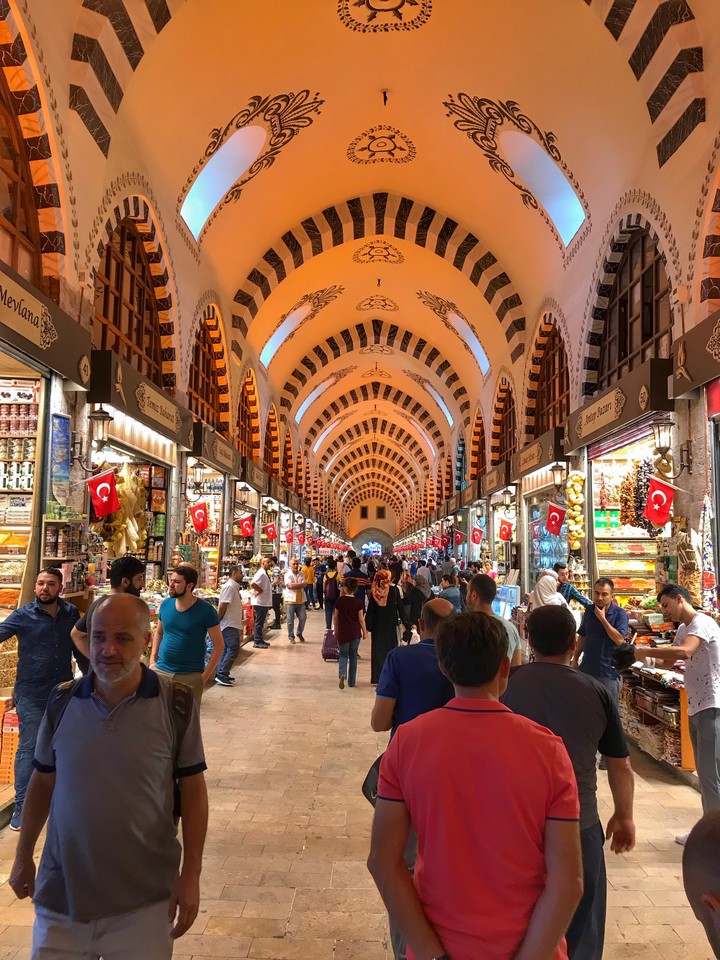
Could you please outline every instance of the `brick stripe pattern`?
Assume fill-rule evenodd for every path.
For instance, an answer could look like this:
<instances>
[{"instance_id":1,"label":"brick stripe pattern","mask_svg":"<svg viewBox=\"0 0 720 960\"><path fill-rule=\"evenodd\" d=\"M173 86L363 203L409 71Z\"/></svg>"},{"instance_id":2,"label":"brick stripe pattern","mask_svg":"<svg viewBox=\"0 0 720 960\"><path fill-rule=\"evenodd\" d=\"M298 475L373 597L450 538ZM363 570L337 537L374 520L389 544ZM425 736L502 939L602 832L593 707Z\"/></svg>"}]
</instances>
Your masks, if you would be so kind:
<instances>
[{"instance_id":1,"label":"brick stripe pattern","mask_svg":"<svg viewBox=\"0 0 720 960\"><path fill-rule=\"evenodd\" d=\"M442 394L447 396L445 387L457 404L457 408L465 426L470 426L470 401L467 391L441 350L423 338L388 321L379 318L346 328L324 340L299 362L288 378L280 398L281 409L290 411L299 399L302 389L333 360L373 345L387 346L421 362L441 379L443 385Z\"/></svg>"},{"instance_id":2,"label":"brick stripe pattern","mask_svg":"<svg viewBox=\"0 0 720 960\"><path fill-rule=\"evenodd\" d=\"M296 458L295 479L295 492L302 497L303 491L304 465L301 451L298 449Z\"/></svg>"},{"instance_id":3,"label":"brick stripe pattern","mask_svg":"<svg viewBox=\"0 0 720 960\"><path fill-rule=\"evenodd\" d=\"M274 404L269 408L265 431L264 466L276 479L280 479L280 448L279 429L277 413Z\"/></svg>"},{"instance_id":4,"label":"brick stripe pattern","mask_svg":"<svg viewBox=\"0 0 720 960\"><path fill-rule=\"evenodd\" d=\"M295 490L294 482L295 472L294 454L292 436L290 430L286 428L283 450L283 457L282 474L281 478L283 485L290 490Z\"/></svg>"},{"instance_id":5,"label":"brick stripe pattern","mask_svg":"<svg viewBox=\"0 0 720 960\"><path fill-rule=\"evenodd\" d=\"M427 470L429 466L428 459L423 449L410 433L396 424L383 419L378 421L375 432L378 439L382 438L408 454L413 456L418 463ZM321 456L319 461L322 468L340 449L349 450L371 434L371 427L367 420L354 425L346 430L342 435L337 437Z\"/></svg>"},{"instance_id":6,"label":"brick stripe pattern","mask_svg":"<svg viewBox=\"0 0 720 960\"><path fill-rule=\"evenodd\" d=\"M720 187L714 194L711 210L711 217L708 232L703 240L702 261L702 274L700 286L701 318L705 318L715 311L720 308Z\"/></svg>"},{"instance_id":7,"label":"brick stripe pattern","mask_svg":"<svg viewBox=\"0 0 720 960\"><path fill-rule=\"evenodd\" d=\"M225 355L224 341L219 312L214 304L210 304L204 310L199 323L206 327L213 350L213 363L219 391L219 415L222 435L227 438L231 433L231 415L230 386Z\"/></svg>"},{"instance_id":8,"label":"brick stripe pattern","mask_svg":"<svg viewBox=\"0 0 720 960\"><path fill-rule=\"evenodd\" d=\"M72 42L69 97L70 106L77 114L96 145L106 158L109 154L114 124L126 90L148 48L185 0L83 0Z\"/></svg>"},{"instance_id":9,"label":"brick stripe pattern","mask_svg":"<svg viewBox=\"0 0 720 960\"><path fill-rule=\"evenodd\" d=\"M530 356L528 374L528 383L525 404L525 443L531 442L535 437L535 428L537 408L537 386L539 382L542 362L545 349L552 332L556 329L565 350L560 331L557 327L555 319L550 312L545 312L542 316L537 335Z\"/></svg>"},{"instance_id":10,"label":"brick stripe pattern","mask_svg":"<svg viewBox=\"0 0 720 960\"><path fill-rule=\"evenodd\" d=\"M475 415L471 439L471 451L469 473L469 478L472 482L485 474L487 468L485 432L484 421L481 412L478 410Z\"/></svg>"},{"instance_id":11,"label":"brick stripe pattern","mask_svg":"<svg viewBox=\"0 0 720 960\"><path fill-rule=\"evenodd\" d=\"M403 497L407 496L407 488L411 486L407 477L400 468L383 464L379 458L371 456L365 461L352 464L344 469L337 479L336 483L339 488L346 480L358 477L362 480L370 479L388 484ZM356 484L351 484L348 490L356 489Z\"/></svg>"},{"instance_id":12,"label":"brick stripe pattern","mask_svg":"<svg viewBox=\"0 0 720 960\"><path fill-rule=\"evenodd\" d=\"M259 463L259 458L261 446L261 439L260 416L257 387L254 373L250 367L247 371L243 380L241 389L244 395L244 405L241 397L238 409L238 422L243 412L243 405L247 409L250 420L252 449L254 462Z\"/></svg>"},{"instance_id":13,"label":"brick stripe pattern","mask_svg":"<svg viewBox=\"0 0 720 960\"><path fill-rule=\"evenodd\" d=\"M38 216L43 277L57 279L65 274L66 245L57 164L42 103L39 84L36 77L21 34L19 16L10 0L0 0L0 62L11 96L25 148L33 187L34 203Z\"/></svg>"},{"instance_id":14,"label":"brick stripe pattern","mask_svg":"<svg viewBox=\"0 0 720 960\"><path fill-rule=\"evenodd\" d=\"M142 239L150 270L158 312L162 355L162 375L164 388L170 392L174 391L176 384L176 359L174 309L166 255L161 242L154 214L144 197L132 196L125 198L113 208L105 224L104 231L104 238L99 241L96 252L98 261L102 260L106 245L111 239L115 231L126 218L132 220Z\"/></svg>"},{"instance_id":15,"label":"brick stripe pattern","mask_svg":"<svg viewBox=\"0 0 720 960\"><path fill-rule=\"evenodd\" d=\"M455 491L461 490L465 481L466 465L466 447L464 438L461 434L458 441L455 462Z\"/></svg>"},{"instance_id":16,"label":"brick stripe pattern","mask_svg":"<svg viewBox=\"0 0 720 960\"><path fill-rule=\"evenodd\" d=\"M632 213L623 217L617 226L608 247L597 288L595 304L592 310L586 344L583 366L583 382L582 393L585 398L591 397L595 392L597 387L601 346L605 330L609 302L616 276L633 233L642 230L647 230L652 240L660 252L669 276L670 274L662 244L657 232L651 223L641 213Z\"/></svg>"},{"instance_id":17,"label":"brick stripe pattern","mask_svg":"<svg viewBox=\"0 0 720 960\"><path fill-rule=\"evenodd\" d=\"M385 448L375 450L366 445L353 452L333 466L333 470L329 478L333 484L353 472L358 472L354 469L359 466L362 471L364 465L383 468L386 472L396 477L405 486L409 485L414 488L419 488L421 479L414 467L408 461L395 451Z\"/></svg>"},{"instance_id":18,"label":"brick stripe pattern","mask_svg":"<svg viewBox=\"0 0 720 960\"><path fill-rule=\"evenodd\" d=\"M353 488L351 493L342 498L342 506L345 511L349 511L360 502L374 497L381 500L388 501L399 514L404 514L406 505L403 498L398 492L396 487L376 479L367 480L362 486Z\"/></svg>"},{"instance_id":19,"label":"brick stripe pattern","mask_svg":"<svg viewBox=\"0 0 720 960\"><path fill-rule=\"evenodd\" d=\"M426 513L432 511L436 508L436 498L435 483L432 477L428 477L425 484L424 505L424 512Z\"/></svg>"},{"instance_id":20,"label":"brick stripe pattern","mask_svg":"<svg viewBox=\"0 0 720 960\"><path fill-rule=\"evenodd\" d=\"M493 411L493 416L491 440L491 464L496 465L499 463L501 430L503 415L507 402L513 399L513 392L510 382L507 377L502 376L499 381Z\"/></svg>"},{"instance_id":21,"label":"brick stripe pattern","mask_svg":"<svg viewBox=\"0 0 720 960\"><path fill-rule=\"evenodd\" d=\"M372 236L394 236L430 250L453 265L480 291L500 322L514 363L524 352L526 323L521 299L510 278L495 256L481 244L480 240L450 217L409 198L376 192L332 206L304 220L283 235L274 247L267 250L234 297L238 308L233 317L233 327L244 338L262 305L289 274L313 257L337 246Z\"/></svg>"},{"instance_id":22,"label":"brick stripe pattern","mask_svg":"<svg viewBox=\"0 0 720 960\"><path fill-rule=\"evenodd\" d=\"M682 145L696 127L706 120L704 60L699 29L689 3L683 0L584 0L601 21L621 48L644 97L652 125L659 167L663 166Z\"/></svg>"},{"instance_id":23,"label":"brick stripe pattern","mask_svg":"<svg viewBox=\"0 0 720 960\"><path fill-rule=\"evenodd\" d=\"M448 452L445 463L445 475L444 486L446 498L453 496L456 491L452 456Z\"/></svg>"}]
</instances>

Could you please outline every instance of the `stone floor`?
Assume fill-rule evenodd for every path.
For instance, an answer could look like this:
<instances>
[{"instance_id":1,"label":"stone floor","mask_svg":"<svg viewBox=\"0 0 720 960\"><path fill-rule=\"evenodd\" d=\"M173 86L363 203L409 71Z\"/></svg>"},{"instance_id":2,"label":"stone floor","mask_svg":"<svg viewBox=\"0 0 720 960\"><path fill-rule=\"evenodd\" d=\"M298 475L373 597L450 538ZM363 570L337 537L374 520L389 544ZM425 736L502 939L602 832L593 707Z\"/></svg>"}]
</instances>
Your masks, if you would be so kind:
<instances>
[{"instance_id":1,"label":"stone floor","mask_svg":"<svg viewBox=\"0 0 720 960\"><path fill-rule=\"evenodd\" d=\"M271 632L272 647L266 651L246 647L234 672L238 679L235 689L216 687L205 693L202 720L209 769L210 823L203 874L201 911L191 932L176 943L176 958L251 958L255 960L381 960L389 959L385 913L365 867L372 810L358 790L365 773L386 741L371 732L368 723L373 697L366 658L361 664L358 688L338 690L336 664L321 661L322 613L310 612L305 644L288 645L285 633ZM686 903L680 877L681 848L672 841L675 834L687 829L699 816L699 795L649 760L638 755L636 797L637 847L628 857L608 854L609 906L605 959L619 960L712 960L703 932ZM6 882L16 839L7 829L0 837L0 960L27 960L33 907L15 899ZM608 817L607 786L602 783L603 817Z\"/></svg>"}]
</instances>

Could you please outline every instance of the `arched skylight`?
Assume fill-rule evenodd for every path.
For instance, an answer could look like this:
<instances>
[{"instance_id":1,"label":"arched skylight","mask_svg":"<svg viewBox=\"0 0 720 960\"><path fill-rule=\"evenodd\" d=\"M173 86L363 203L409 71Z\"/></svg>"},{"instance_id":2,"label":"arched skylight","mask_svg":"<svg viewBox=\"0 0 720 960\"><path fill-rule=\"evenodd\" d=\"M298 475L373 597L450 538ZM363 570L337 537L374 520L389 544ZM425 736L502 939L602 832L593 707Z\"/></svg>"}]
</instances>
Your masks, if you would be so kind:
<instances>
[{"instance_id":1,"label":"arched skylight","mask_svg":"<svg viewBox=\"0 0 720 960\"><path fill-rule=\"evenodd\" d=\"M453 325L458 331L464 341L472 351L481 369L483 376L487 375L490 365L486 354L478 339L468 323L464 318L455 313L450 313L448 318Z\"/></svg>"},{"instance_id":2,"label":"arched skylight","mask_svg":"<svg viewBox=\"0 0 720 960\"><path fill-rule=\"evenodd\" d=\"M299 424L306 411L323 391L327 385L325 381L312 391L298 409L295 415L295 422Z\"/></svg>"},{"instance_id":3,"label":"arched skylight","mask_svg":"<svg viewBox=\"0 0 720 960\"><path fill-rule=\"evenodd\" d=\"M181 216L196 240L212 213L228 191L253 163L263 150L266 140L266 130L259 126L248 126L237 131L223 144L200 171L185 198L180 211Z\"/></svg>"},{"instance_id":4,"label":"arched skylight","mask_svg":"<svg viewBox=\"0 0 720 960\"><path fill-rule=\"evenodd\" d=\"M454 424L452 416L447 406L438 392L430 383L424 383L425 388L431 395L433 397L444 414L450 427L452 428Z\"/></svg>"},{"instance_id":5,"label":"arched skylight","mask_svg":"<svg viewBox=\"0 0 720 960\"><path fill-rule=\"evenodd\" d=\"M499 139L503 154L512 167L516 175L534 195L543 206L556 228L565 246L569 244L585 220L585 212L573 188L563 172L541 146L534 139L523 133L509 130L501 133Z\"/></svg>"},{"instance_id":6,"label":"arched skylight","mask_svg":"<svg viewBox=\"0 0 720 960\"><path fill-rule=\"evenodd\" d=\"M260 356L261 363L267 368L271 362L275 354L281 345L292 331L306 318L313 308L310 302L304 304L296 310L289 314L273 334L262 349Z\"/></svg>"}]
</instances>

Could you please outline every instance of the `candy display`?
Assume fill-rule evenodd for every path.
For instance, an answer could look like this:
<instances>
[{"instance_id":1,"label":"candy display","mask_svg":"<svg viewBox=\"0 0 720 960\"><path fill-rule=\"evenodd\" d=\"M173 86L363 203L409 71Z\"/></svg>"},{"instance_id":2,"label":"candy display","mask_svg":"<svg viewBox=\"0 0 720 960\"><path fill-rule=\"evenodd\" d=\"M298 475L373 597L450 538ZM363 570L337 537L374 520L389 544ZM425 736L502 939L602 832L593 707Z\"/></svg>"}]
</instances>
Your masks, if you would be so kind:
<instances>
[{"instance_id":1,"label":"candy display","mask_svg":"<svg viewBox=\"0 0 720 960\"><path fill-rule=\"evenodd\" d=\"M567 519L568 543L570 551L580 550L585 536L584 520L585 486L585 477L582 472L575 470L569 473L566 485L566 496L568 507Z\"/></svg>"}]
</instances>

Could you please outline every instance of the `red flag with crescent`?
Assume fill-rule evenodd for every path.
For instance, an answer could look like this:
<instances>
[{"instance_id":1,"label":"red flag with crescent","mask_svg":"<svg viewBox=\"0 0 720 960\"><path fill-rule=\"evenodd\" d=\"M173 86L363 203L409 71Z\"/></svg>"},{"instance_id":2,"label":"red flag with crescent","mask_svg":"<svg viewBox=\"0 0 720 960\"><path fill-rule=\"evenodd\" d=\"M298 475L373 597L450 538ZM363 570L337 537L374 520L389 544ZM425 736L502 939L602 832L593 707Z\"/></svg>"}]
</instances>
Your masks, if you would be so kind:
<instances>
[{"instance_id":1,"label":"red flag with crescent","mask_svg":"<svg viewBox=\"0 0 720 960\"><path fill-rule=\"evenodd\" d=\"M120 509L120 502L118 497L114 470L110 470L88 480L88 484L94 509L97 517L102 517L113 513Z\"/></svg>"},{"instance_id":2,"label":"red flag with crescent","mask_svg":"<svg viewBox=\"0 0 720 960\"><path fill-rule=\"evenodd\" d=\"M254 536L254 525L253 518L249 515L242 518L239 522L240 530L244 538L249 538Z\"/></svg>"},{"instance_id":3,"label":"red flag with crescent","mask_svg":"<svg viewBox=\"0 0 720 960\"><path fill-rule=\"evenodd\" d=\"M567 512L566 508L550 502L548 509L548 514L545 526L547 532L553 535L560 535L562 526Z\"/></svg>"},{"instance_id":4,"label":"red flag with crescent","mask_svg":"<svg viewBox=\"0 0 720 960\"><path fill-rule=\"evenodd\" d=\"M189 511L195 531L200 532L204 531L208 526L207 504L204 501L190 506Z\"/></svg>"},{"instance_id":5,"label":"red flag with crescent","mask_svg":"<svg viewBox=\"0 0 720 960\"><path fill-rule=\"evenodd\" d=\"M293 543L294 535L293 536L293 531L294 530L290 529L286 531L285 536L286 543L291 544Z\"/></svg>"},{"instance_id":6,"label":"red flag with crescent","mask_svg":"<svg viewBox=\"0 0 720 960\"><path fill-rule=\"evenodd\" d=\"M302 531L297 534L297 543L302 547L305 543L305 535Z\"/></svg>"},{"instance_id":7,"label":"red flag with crescent","mask_svg":"<svg viewBox=\"0 0 720 960\"><path fill-rule=\"evenodd\" d=\"M463 540L463 535L461 531L455 531L454 536L454 541L457 546L461 545Z\"/></svg>"},{"instance_id":8,"label":"red flag with crescent","mask_svg":"<svg viewBox=\"0 0 720 960\"><path fill-rule=\"evenodd\" d=\"M443 535L441 539L441 545L443 549L445 549L449 546L450 542L450 540L449 536L445 535Z\"/></svg>"},{"instance_id":9,"label":"red flag with crescent","mask_svg":"<svg viewBox=\"0 0 720 960\"><path fill-rule=\"evenodd\" d=\"M475 526L472 531L471 540L473 544L478 545L482 542L483 535L483 531L481 527Z\"/></svg>"},{"instance_id":10,"label":"red flag with crescent","mask_svg":"<svg viewBox=\"0 0 720 960\"><path fill-rule=\"evenodd\" d=\"M512 539L513 525L511 521L505 518L500 521L498 536L501 541L509 541Z\"/></svg>"},{"instance_id":11,"label":"red flag with crescent","mask_svg":"<svg viewBox=\"0 0 720 960\"><path fill-rule=\"evenodd\" d=\"M267 540L274 541L277 537L277 529L275 523L270 523L265 526L264 530Z\"/></svg>"},{"instance_id":12,"label":"red flag with crescent","mask_svg":"<svg viewBox=\"0 0 720 960\"><path fill-rule=\"evenodd\" d=\"M649 484L648 495L643 515L655 526L662 527L667 523L671 515L673 502L675 494L675 488L658 477L651 477Z\"/></svg>"},{"instance_id":13,"label":"red flag with crescent","mask_svg":"<svg viewBox=\"0 0 720 960\"><path fill-rule=\"evenodd\" d=\"M314 541L314 539L312 535L308 535L306 541L307 545L312 548Z\"/></svg>"}]
</instances>

